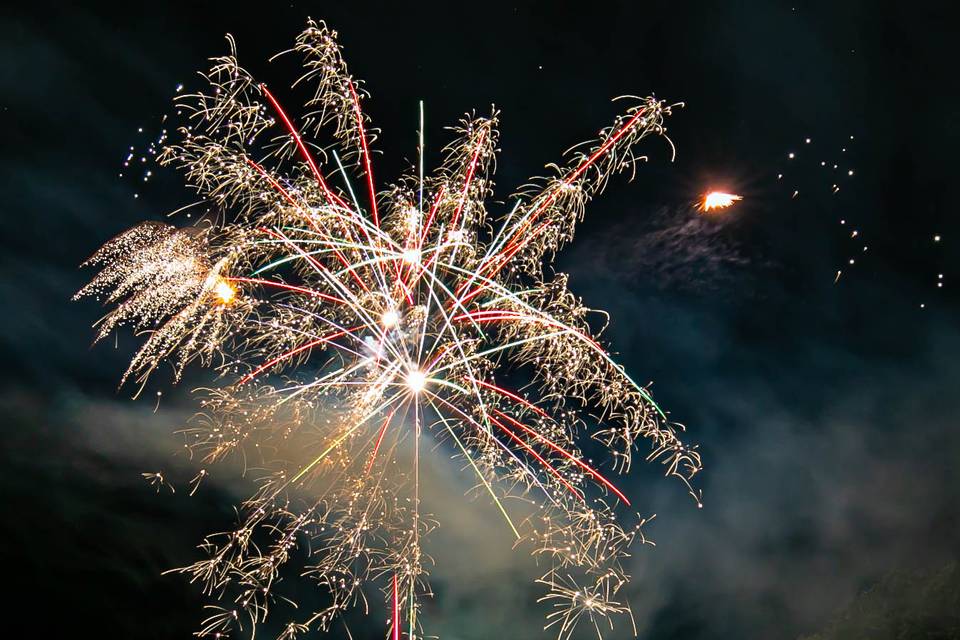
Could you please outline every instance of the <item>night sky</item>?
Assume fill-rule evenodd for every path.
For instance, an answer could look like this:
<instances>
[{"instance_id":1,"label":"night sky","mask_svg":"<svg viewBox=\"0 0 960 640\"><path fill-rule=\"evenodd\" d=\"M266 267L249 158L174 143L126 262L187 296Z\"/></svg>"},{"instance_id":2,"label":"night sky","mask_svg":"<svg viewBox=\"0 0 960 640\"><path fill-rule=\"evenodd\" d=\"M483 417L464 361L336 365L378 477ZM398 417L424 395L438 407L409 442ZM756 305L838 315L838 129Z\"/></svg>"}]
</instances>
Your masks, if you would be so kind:
<instances>
[{"instance_id":1,"label":"night sky","mask_svg":"<svg viewBox=\"0 0 960 640\"><path fill-rule=\"evenodd\" d=\"M464 112L502 110L496 196L501 201L572 145L593 136L618 113L615 95L651 95L686 103L667 122L678 155L659 139L647 140L635 180L618 179L588 207L587 218L556 264L588 305L611 312L608 339L636 379L654 381L654 394L702 449L703 510L656 466L638 465L622 483L643 515L658 514L646 531L657 547L636 547L629 595L641 637L649 639L794 638L824 630L856 597L890 576L954 572L960 548L960 356L957 180L960 116L954 21L923 3L595 2L409 4L331 3L217 3L64 9L32 2L0 10L0 187L4 225L0 226L0 400L4 421L0 450L0 558L6 577L6 624L33 624L40 637L187 638L204 614L199 589L165 570L191 563L204 533L231 526L234 505L247 486L224 475L188 498L193 468L173 434L192 410L189 388L208 379L197 371L179 388L160 374L140 401L116 386L136 343L127 334L90 348L98 303L69 301L90 275L77 266L106 240L143 219L158 220L192 199L175 171L135 161L158 135L178 83L193 83L209 57L226 52L225 33L236 37L241 63L272 86L288 85L297 70L292 61L267 63L268 56L289 46L310 15L338 29L350 69L373 95L365 104L380 133L378 176L396 179L416 157L418 100L425 101L429 165ZM433 542L435 601L427 608L428 630L448 639L546 638L529 558L509 545L486 506L456 496ZM713 187L744 195L742 203L707 217L692 208L699 195ZM383 613L376 605L369 618L350 616L353 638L383 638ZM960 622L934 614L929 638L959 637ZM157 492L140 474L160 469L178 488ZM131 170L121 167L132 145L138 152ZM621 623L609 638L633 637ZM895 637L878 627L870 637Z\"/></svg>"}]
</instances>

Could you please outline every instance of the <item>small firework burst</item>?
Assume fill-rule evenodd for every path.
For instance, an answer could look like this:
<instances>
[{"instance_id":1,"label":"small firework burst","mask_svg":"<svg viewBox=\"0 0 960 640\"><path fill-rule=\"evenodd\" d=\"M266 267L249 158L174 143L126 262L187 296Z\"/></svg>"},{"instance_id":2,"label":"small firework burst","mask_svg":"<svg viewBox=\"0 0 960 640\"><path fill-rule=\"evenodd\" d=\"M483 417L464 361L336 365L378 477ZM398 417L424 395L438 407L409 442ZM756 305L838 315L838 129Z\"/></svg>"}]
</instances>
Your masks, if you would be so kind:
<instances>
[{"instance_id":1,"label":"small firework burst","mask_svg":"<svg viewBox=\"0 0 960 640\"><path fill-rule=\"evenodd\" d=\"M609 452L612 470L626 472L640 444L688 487L701 465L698 451L681 442L677 426L611 356L590 321L591 312L569 289L564 275L548 275L549 260L571 237L586 205L612 175L635 167L634 147L647 136L662 136L671 106L652 98L639 99L593 141L516 194L514 206L500 216L487 213L497 141L497 114L464 117L445 151L445 161L430 177L423 172L423 107L419 166L391 188L377 189L370 150L375 135L361 106L367 94L348 72L333 32L321 23L310 22L291 50L302 58L304 72L297 84L311 87L305 114L296 125L274 93L239 66L233 47L206 72L207 89L178 95L177 106L189 119L158 153L161 163L179 168L215 214L187 228L144 222L109 242L88 261L102 270L77 296L94 295L116 306L99 324L98 339L125 325L148 336L124 375L143 384L162 362L171 362L177 377L195 359L219 372L221 385L203 392L202 409L184 430L190 447L206 464L191 484L191 494L214 462L235 455L262 470L257 491L243 504L236 530L211 536L201 546L206 558L180 570L201 582L216 602L198 635L221 638L236 631L255 632L275 603L286 600L279 572L295 558L308 558L299 573L328 592L328 604L284 625L283 639L329 626L345 608L364 600L364 585L379 586L392 613L388 629L393 639L421 637L420 599L430 591L423 539L436 524L421 502L421 457L436 445L459 457L478 493L520 543L546 562L546 599L559 606L549 617L566 639L580 619L589 618L596 629L613 614L630 614L620 590L629 578L622 564L644 521L629 514L630 500L585 452L584 435ZM322 130L332 130L336 149L313 145Z\"/></svg>"},{"instance_id":2,"label":"small firework burst","mask_svg":"<svg viewBox=\"0 0 960 640\"><path fill-rule=\"evenodd\" d=\"M743 200L742 196L718 191L713 191L704 195L698 207L701 211L706 212L714 210L727 208L733 205L734 203Z\"/></svg>"}]
</instances>

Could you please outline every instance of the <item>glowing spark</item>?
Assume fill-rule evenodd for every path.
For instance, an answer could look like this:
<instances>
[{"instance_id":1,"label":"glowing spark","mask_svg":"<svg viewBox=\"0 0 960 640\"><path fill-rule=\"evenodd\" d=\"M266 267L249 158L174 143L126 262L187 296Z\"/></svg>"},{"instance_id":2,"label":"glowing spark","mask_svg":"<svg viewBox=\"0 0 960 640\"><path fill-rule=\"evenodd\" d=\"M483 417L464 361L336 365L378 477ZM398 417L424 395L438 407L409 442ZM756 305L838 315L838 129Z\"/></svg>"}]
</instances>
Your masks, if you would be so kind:
<instances>
[{"instance_id":1,"label":"glowing spark","mask_svg":"<svg viewBox=\"0 0 960 640\"><path fill-rule=\"evenodd\" d=\"M716 191L705 194L699 206L700 210L706 212L717 209L721 209L729 207L736 202L742 200L742 196Z\"/></svg>"},{"instance_id":2,"label":"glowing spark","mask_svg":"<svg viewBox=\"0 0 960 640\"><path fill-rule=\"evenodd\" d=\"M236 296L236 289L226 280L220 277L217 281L214 287L214 292L217 297L220 304L227 305L233 302Z\"/></svg>"},{"instance_id":3,"label":"glowing spark","mask_svg":"<svg viewBox=\"0 0 960 640\"><path fill-rule=\"evenodd\" d=\"M407 374L405 380L407 387L414 393L420 393L426 385L427 378L423 372L417 369L411 369Z\"/></svg>"},{"instance_id":4,"label":"glowing spark","mask_svg":"<svg viewBox=\"0 0 960 640\"><path fill-rule=\"evenodd\" d=\"M384 328L390 329L396 327L399 321L399 315L396 311L391 309L383 313L381 317L381 323Z\"/></svg>"}]
</instances>

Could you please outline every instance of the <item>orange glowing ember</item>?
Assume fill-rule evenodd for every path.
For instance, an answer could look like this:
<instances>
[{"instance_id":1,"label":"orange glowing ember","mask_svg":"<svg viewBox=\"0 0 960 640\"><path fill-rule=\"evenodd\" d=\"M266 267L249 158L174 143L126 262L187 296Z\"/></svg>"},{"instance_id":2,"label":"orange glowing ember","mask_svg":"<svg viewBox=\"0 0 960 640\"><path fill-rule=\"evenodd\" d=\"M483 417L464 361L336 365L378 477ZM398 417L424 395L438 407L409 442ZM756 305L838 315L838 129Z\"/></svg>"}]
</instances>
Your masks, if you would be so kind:
<instances>
[{"instance_id":1,"label":"orange glowing ember","mask_svg":"<svg viewBox=\"0 0 960 640\"><path fill-rule=\"evenodd\" d=\"M233 302L236 296L236 290L226 279L220 278L214 286L214 292L220 304L227 305Z\"/></svg>"},{"instance_id":2,"label":"orange glowing ember","mask_svg":"<svg viewBox=\"0 0 960 640\"><path fill-rule=\"evenodd\" d=\"M720 209L729 207L735 202L743 199L742 196L721 192L714 191L705 195L699 207L701 211L708 212L715 209Z\"/></svg>"}]
</instances>

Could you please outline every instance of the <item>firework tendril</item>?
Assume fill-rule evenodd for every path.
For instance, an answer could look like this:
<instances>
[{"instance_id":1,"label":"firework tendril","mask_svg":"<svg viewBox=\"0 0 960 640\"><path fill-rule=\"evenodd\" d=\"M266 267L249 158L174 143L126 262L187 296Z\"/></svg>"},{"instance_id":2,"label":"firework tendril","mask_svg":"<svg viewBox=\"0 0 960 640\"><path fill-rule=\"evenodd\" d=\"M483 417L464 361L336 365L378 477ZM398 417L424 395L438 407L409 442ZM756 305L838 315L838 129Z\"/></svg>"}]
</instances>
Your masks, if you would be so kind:
<instances>
[{"instance_id":1,"label":"firework tendril","mask_svg":"<svg viewBox=\"0 0 960 640\"><path fill-rule=\"evenodd\" d=\"M421 457L441 449L458 459L474 495L542 566L548 627L567 639L584 619L600 634L615 614L633 618L620 590L630 580L622 563L645 521L633 511L614 474L626 472L641 445L700 502L690 482L701 466L698 451L679 440L681 430L612 357L600 338L603 315L587 308L548 267L555 253L570 240L586 206L614 174L635 170L637 143L649 136L665 136L664 120L674 106L652 98L637 99L609 126L518 192L502 215L487 213L498 141L497 114L463 117L432 176L423 174L423 105L418 166L391 187L378 188L370 149L377 136L362 108L368 93L347 71L334 30L311 20L288 53L301 58L303 72L294 87L308 96L298 123L282 106L282 93L255 81L237 62L235 44L203 74L204 90L179 95L175 104L185 123L161 151L160 163L178 168L212 212L188 227L145 221L108 242L87 262L101 270L77 295L98 297L114 307L99 323L98 340L124 326L147 336L122 378L141 386L162 363L172 364L176 379L194 361L217 371L219 386L198 391L202 408L184 429L189 448L205 464L192 490L212 463L234 456L259 473L256 491L242 504L236 528L203 541L204 559L179 570L200 582L213 601L198 636L254 635L283 595L281 576L289 564L328 593L324 605L287 623L279 638L289 639L311 630L327 630L347 607L367 604L365 586L381 591L390 614L387 635L394 640L424 637L419 618L431 564L422 543L437 521L421 503ZM333 145L321 146L313 141L332 133Z\"/></svg>"}]
</instances>

